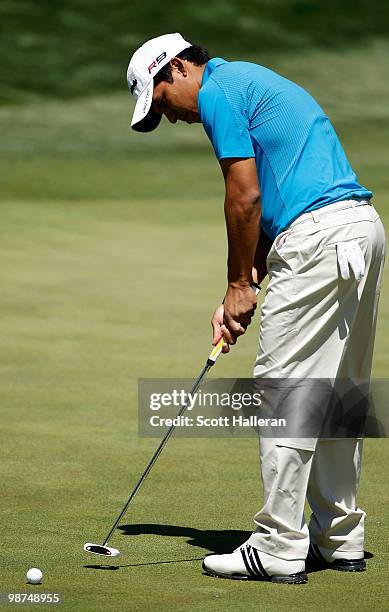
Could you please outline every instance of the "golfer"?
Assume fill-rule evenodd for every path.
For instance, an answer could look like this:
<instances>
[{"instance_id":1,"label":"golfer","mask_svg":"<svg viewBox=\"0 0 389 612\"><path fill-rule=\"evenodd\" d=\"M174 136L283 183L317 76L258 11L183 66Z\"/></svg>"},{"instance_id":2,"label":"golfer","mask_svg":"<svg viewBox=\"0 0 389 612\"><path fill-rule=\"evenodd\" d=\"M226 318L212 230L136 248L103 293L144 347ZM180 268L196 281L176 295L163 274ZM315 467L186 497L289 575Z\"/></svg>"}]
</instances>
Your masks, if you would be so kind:
<instances>
[{"instance_id":1,"label":"golfer","mask_svg":"<svg viewBox=\"0 0 389 612\"><path fill-rule=\"evenodd\" d=\"M261 65L244 62L229 62L219 57L210 58L206 49L192 44L175 32L148 41L134 53L127 71L128 84L136 103L131 125L135 131L148 132L156 128L164 114L170 122L202 123L221 166L225 184L225 213L228 241L228 268L226 296L213 315L213 343L223 334L226 352L246 330L256 309L256 297L251 284L270 276L262 310L258 353L253 376L268 379L370 378L378 302L385 251L385 234L378 214L371 203L372 193L359 182L348 161L331 122L317 102L301 87ZM306 583L306 558L311 557L319 566L346 571L364 570L364 511L358 507L356 497L361 464L362 440L354 438L324 440L309 436L285 438L261 437L261 465L264 490L263 506L254 517L255 528L250 538L231 554L208 555L202 566L207 573L225 578L269 580L273 582ZM307 497L313 513L309 525L305 524L304 504Z\"/></svg>"}]
</instances>

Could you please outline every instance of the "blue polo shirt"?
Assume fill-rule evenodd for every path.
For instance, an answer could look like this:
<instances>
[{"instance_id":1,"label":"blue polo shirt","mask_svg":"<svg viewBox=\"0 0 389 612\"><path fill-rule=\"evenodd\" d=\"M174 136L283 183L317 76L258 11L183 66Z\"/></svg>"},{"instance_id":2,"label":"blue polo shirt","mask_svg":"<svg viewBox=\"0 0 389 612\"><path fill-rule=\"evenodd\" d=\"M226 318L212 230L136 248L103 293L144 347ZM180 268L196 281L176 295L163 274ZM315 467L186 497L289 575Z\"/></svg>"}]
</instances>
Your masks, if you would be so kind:
<instances>
[{"instance_id":1,"label":"blue polo shirt","mask_svg":"<svg viewBox=\"0 0 389 612\"><path fill-rule=\"evenodd\" d=\"M255 158L262 199L261 227L272 240L287 226L302 213L318 209L331 203L356 197L372 198L372 192L361 186L346 157L332 124L322 109L304 89L267 68L249 62L228 62L220 58L213 58L206 65L198 98L198 104L201 121L219 160L226 158Z\"/></svg>"}]
</instances>

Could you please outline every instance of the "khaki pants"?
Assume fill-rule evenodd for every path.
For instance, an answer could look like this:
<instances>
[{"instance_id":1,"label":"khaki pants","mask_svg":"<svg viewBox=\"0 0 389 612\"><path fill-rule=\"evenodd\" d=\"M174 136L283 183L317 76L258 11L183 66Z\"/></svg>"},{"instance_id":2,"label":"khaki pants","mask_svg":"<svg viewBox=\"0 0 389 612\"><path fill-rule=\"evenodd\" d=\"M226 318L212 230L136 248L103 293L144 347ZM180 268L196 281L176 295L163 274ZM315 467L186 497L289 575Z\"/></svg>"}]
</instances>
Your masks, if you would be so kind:
<instances>
[{"instance_id":1,"label":"khaki pants","mask_svg":"<svg viewBox=\"0 0 389 612\"><path fill-rule=\"evenodd\" d=\"M270 278L262 310L258 353L253 376L268 378L370 378L378 304L385 251L385 233L378 214L369 203L353 200L329 205L320 210L302 215L274 240L267 262ZM261 437L261 461L264 490L264 505L254 518L257 527L248 542L257 549L283 559L305 559L310 539L318 545L326 558L360 558L363 554L365 512L357 507L356 498L361 463L362 441L354 439L336 439L332 440L267 438ZM362 250L366 266L364 275L359 284L353 277L344 281L339 274L336 244L356 239ZM304 520L304 506L306 495L313 511L309 529Z\"/></svg>"}]
</instances>

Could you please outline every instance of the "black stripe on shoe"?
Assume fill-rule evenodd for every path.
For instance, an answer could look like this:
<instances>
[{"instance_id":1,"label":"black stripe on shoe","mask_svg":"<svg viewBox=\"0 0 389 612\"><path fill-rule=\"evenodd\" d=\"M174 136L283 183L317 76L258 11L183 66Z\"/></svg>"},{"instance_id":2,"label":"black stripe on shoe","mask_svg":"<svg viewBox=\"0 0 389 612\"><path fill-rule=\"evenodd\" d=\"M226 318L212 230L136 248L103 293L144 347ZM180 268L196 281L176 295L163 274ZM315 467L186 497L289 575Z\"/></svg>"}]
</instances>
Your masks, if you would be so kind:
<instances>
[{"instance_id":1,"label":"black stripe on shoe","mask_svg":"<svg viewBox=\"0 0 389 612\"><path fill-rule=\"evenodd\" d=\"M252 546L248 545L246 545L246 549L248 558L251 563L251 566L258 576L264 577L265 575L261 570L261 563L260 563L257 551Z\"/></svg>"},{"instance_id":2,"label":"black stripe on shoe","mask_svg":"<svg viewBox=\"0 0 389 612\"><path fill-rule=\"evenodd\" d=\"M240 550L245 566L250 575L254 577L260 575L258 570L256 568L254 569L251 567L246 549L246 547L241 547Z\"/></svg>"},{"instance_id":3,"label":"black stripe on shoe","mask_svg":"<svg viewBox=\"0 0 389 612\"><path fill-rule=\"evenodd\" d=\"M269 574L267 572L264 568L260 559L257 549L253 548L252 548L254 556L257 562L257 564L262 575L264 577L268 579L269 578Z\"/></svg>"}]
</instances>

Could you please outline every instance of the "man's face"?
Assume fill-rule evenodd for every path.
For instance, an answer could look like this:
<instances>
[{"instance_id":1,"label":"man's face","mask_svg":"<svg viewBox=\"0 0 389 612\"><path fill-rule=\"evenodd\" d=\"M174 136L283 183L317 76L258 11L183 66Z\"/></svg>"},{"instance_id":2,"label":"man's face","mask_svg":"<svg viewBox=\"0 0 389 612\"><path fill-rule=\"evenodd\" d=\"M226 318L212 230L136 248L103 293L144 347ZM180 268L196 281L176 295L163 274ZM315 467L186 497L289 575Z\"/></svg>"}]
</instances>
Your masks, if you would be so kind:
<instances>
[{"instance_id":1,"label":"man's face","mask_svg":"<svg viewBox=\"0 0 389 612\"><path fill-rule=\"evenodd\" d=\"M193 123L200 122L198 110L197 101L199 86L198 78L196 78L196 71L192 69L193 65L185 61L180 62L176 64L173 59L172 64L172 70L173 84L163 81L154 87L152 107L154 112L165 115L170 122L184 121L188 123Z\"/></svg>"}]
</instances>

